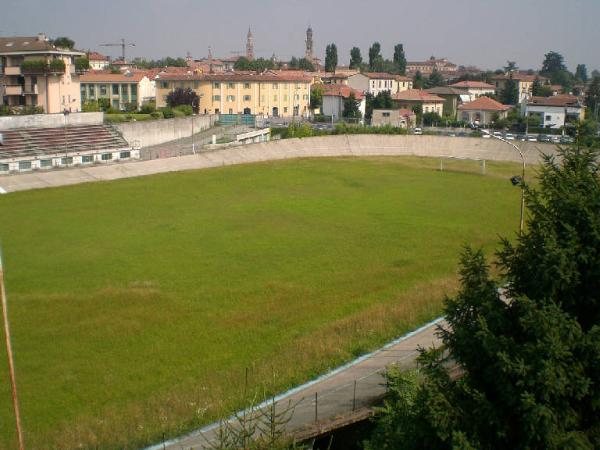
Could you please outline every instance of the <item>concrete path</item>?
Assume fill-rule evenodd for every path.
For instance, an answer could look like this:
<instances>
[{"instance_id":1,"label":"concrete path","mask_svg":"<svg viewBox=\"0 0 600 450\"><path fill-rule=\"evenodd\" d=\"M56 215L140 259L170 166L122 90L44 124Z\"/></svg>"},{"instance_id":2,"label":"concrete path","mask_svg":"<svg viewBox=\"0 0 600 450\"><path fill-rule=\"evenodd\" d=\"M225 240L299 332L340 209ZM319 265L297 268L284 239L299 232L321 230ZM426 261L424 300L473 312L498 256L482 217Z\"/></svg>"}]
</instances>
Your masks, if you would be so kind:
<instances>
[{"instance_id":1,"label":"concrete path","mask_svg":"<svg viewBox=\"0 0 600 450\"><path fill-rule=\"evenodd\" d=\"M429 136L351 135L337 135L299 139L288 139L248 145L178 157L121 163L12 175L0 176L0 191L10 192L132 177L184 170L200 169L237 164L305 157L370 156L418 156L448 158L464 158L520 162L519 154L510 146L500 141L489 139ZM553 154L555 150L554 145L524 142L521 146L528 164L539 164L541 152Z\"/></svg>"},{"instance_id":2,"label":"concrete path","mask_svg":"<svg viewBox=\"0 0 600 450\"><path fill-rule=\"evenodd\" d=\"M440 343L435 333L437 326L443 323L440 318L392 342L379 350L364 356L317 379L274 398L276 411L282 413L289 410L290 419L286 427L287 432L291 434L302 433L307 427L318 426L334 418L372 405L380 400L386 391L383 374L388 366L395 364L402 368L414 367L419 347L427 348ZM146 450L159 450L164 448L172 450L205 449L214 441L219 425L213 424L182 437L150 447ZM272 406L271 401L257 407L263 410Z\"/></svg>"}]
</instances>

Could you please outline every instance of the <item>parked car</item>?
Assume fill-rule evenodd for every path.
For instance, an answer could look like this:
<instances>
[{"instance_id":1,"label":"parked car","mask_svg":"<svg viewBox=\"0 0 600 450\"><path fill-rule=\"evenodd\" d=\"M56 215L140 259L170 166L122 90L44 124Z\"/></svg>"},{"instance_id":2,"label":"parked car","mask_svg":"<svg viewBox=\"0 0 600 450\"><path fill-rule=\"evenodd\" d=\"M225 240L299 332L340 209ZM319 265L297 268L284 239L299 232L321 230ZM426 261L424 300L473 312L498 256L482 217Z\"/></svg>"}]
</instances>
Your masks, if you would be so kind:
<instances>
[{"instance_id":1,"label":"parked car","mask_svg":"<svg viewBox=\"0 0 600 450\"><path fill-rule=\"evenodd\" d=\"M448 132L447 135L449 137L456 137L456 133L451 131L452 132Z\"/></svg>"},{"instance_id":2,"label":"parked car","mask_svg":"<svg viewBox=\"0 0 600 450\"><path fill-rule=\"evenodd\" d=\"M529 142L536 142L538 141L538 137L535 135L527 135L526 140Z\"/></svg>"},{"instance_id":3,"label":"parked car","mask_svg":"<svg viewBox=\"0 0 600 450\"><path fill-rule=\"evenodd\" d=\"M423 133L421 128L414 128L413 130L413 134L418 135L422 135Z\"/></svg>"},{"instance_id":4,"label":"parked car","mask_svg":"<svg viewBox=\"0 0 600 450\"><path fill-rule=\"evenodd\" d=\"M493 136L498 137L502 138L500 137L502 137L502 133L498 131L494 131L493 134Z\"/></svg>"},{"instance_id":5,"label":"parked car","mask_svg":"<svg viewBox=\"0 0 600 450\"><path fill-rule=\"evenodd\" d=\"M504 137L507 140L515 140L515 138L513 134L511 133L506 133Z\"/></svg>"},{"instance_id":6,"label":"parked car","mask_svg":"<svg viewBox=\"0 0 600 450\"><path fill-rule=\"evenodd\" d=\"M468 135L468 133L464 132L459 132L457 135L457 136L462 137L467 137Z\"/></svg>"},{"instance_id":7,"label":"parked car","mask_svg":"<svg viewBox=\"0 0 600 450\"><path fill-rule=\"evenodd\" d=\"M538 141L541 142L551 142L551 140L550 136L546 135L539 135L538 137Z\"/></svg>"},{"instance_id":8,"label":"parked car","mask_svg":"<svg viewBox=\"0 0 600 450\"><path fill-rule=\"evenodd\" d=\"M570 136L562 136L560 139L560 143L563 144L569 144L574 142L574 139Z\"/></svg>"},{"instance_id":9,"label":"parked car","mask_svg":"<svg viewBox=\"0 0 600 450\"><path fill-rule=\"evenodd\" d=\"M482 138L487 138L488 140L491 136L489 130L484 130L486 129L482 130Z\"/></svg>"},{"instance_id":10,"label":"parked car","mask_svg":"<svg viewBox=\"0 0 600 450\"><path fill-rule=\"evenodd\" d=\"M554 143L560 143L561 136L556 135L552 135L554 136L551 136L551 142Z\"/></svg>"},{"instance_id":11,"label":"parked car","mask_svg":"<svg viewBox=\"0 0 600 450\"><path fill-rule=\"evenodd\" d=\"M526 142L526 135L522 134L517 134L516 136L516 140L524 142L525 140Z\"/></svg>"}]
</instances>

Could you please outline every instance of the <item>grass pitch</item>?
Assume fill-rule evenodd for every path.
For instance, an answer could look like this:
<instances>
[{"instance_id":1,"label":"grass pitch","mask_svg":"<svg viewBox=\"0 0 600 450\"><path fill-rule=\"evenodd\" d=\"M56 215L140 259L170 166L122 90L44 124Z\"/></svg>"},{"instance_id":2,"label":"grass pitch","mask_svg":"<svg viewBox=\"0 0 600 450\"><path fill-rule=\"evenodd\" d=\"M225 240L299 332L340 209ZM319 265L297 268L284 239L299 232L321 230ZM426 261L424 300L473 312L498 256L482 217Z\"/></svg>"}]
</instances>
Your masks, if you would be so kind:
<instances>
[{"instance_id":1,"label":"grass pitch","mask_svg":"<svg viewBox=\"0 0 600 450\"><path fill-rule=\"evenodd\" d=\"M480 176L475 162L451 162L439 173L439 160L420 158L328 158L266 163L160 175L11 194L0 197L0 237L3 241L7 288L23 420L28 448L134 448L206 423L240 405L245 371L249 368L251 384L275 393L350 359L439 315L444 294L456 290L457 258L463 243L494 249L499 235L513 237L518 225L519 192L507 179L519 170L516 165L488 163L488 175ZM4 345L0 349L0 447L14 448L14 431Z\"/></svg>"}]
</instances>

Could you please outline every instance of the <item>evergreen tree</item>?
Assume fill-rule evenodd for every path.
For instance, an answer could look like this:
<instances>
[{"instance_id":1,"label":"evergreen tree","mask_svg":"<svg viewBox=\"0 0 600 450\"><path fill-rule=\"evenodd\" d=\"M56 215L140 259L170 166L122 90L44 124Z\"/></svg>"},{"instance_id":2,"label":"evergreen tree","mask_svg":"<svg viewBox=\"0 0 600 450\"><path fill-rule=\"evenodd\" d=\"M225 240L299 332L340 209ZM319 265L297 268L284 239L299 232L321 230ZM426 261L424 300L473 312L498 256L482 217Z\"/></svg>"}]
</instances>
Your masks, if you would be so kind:
<instances>
[{"instance_id":1,"label":"evergreen tree","mask_svg":"<svg viewBox=\"0 0 600 450\"><path fill-rule=\"evenodd\" d=\"M593 78L588 88L585 99L585 104L588 110L587 117L593 117L597 122L600 114L600 75L593 77Z\"/></svg>"},{"instance_id":2,"label":"evergreen tree","mask_svg":"<svg viewBox=\"0 0 600 450\"><path fill-rule=\"evenodd\" d=\"M552 51L544 55L544 60L542 66L541 74L545 76L552 77L552 75L560 71L566 71L567 69L564 63L564 58L561 54L557 52Z\"/></svg>"},{"instance_id":3,"label":"evergreen tree","mask_svg":"<svg viewBox=\"0 0 600 450\"><path fill-rule=\"evenodd\" d=\"M58 37L52 41L52 44L56 47L66 49L73 49L75 45L75 42L71 39L67 37Z\"/></svg>"},{"instance_id":4,"label":"evergreen tree","mask_svg":"<svg viewBox=\"0 0 600 450\"><path fill-rule=\"evenodd\" d=\"M288 65L289 68L292 69L298 69L299 67L299 59L294 56L293 56L290 61Z\"/></svg>"},{"instance_id":5,"label":"evergreen tree","mask_svg":"<svg viewBox=\"0 0 600 450\"><path fill-rule=\"evenodd\" d=\"M182 105L187 105L191 106L194 112L198 113L199 101L199 96L190 88L178 88L173 91L169 93L166 100L169 107L174 107Z\"/></svg>"},{"instance_id":6,"label":"evergreen tree","mask_svg":"<svg viewBox=\"0 0 600 450\"><path fill-rule=\"evenodd\" d=\"M361 119L362 115L359 108L359 103L356 99L354 93L351 93L348 98L344 98L344 106L342 114L343 118Z\"/></svg>"},{"instance_id":7,"label":"evergreen tree","mask_svg":"<svg viewBox=\"0 0 600 450\"><path fill-rule=\"evenodd\" d=\"M536 77L532 85L532 95L535 96L548 97L552 96L552 89L548 86L542 84L538 77Z\"/></svg>"},{"instance_id":8,"label":"evergreen tree","mask_svg":"<svg viewBox=\"0 0 600 450\"><path fill-rule=\"evenodd\" d=\"M515 61L507 61L507 65L504 68L504 72L507 73L515 72L518 70L518 66L517 66Z\"/></svg>"},{"instance_id":9,"label":"evergreen tree","mask_svg":"<svg viewBox=\"0 0 600 450\"><path fill-rule=\"evenodd\" d=\"M406 71L406 63L407 63L403 47L403 44L397 44L394 48L393 62L397 73L402 74L400 75L405 75Z\"/></svg>"},{"instance_id":10,"label":"evergreen tree","mask_svg":"<svg viewBox=\"0 0 600 450\"><path fill-rule=\"evenodd\" d=\"M424 83L425 87L429 88L438 86L442 86L446 85L446 81L445 80L441 74L437 69L434 69L428 78L428 80Z\"/></svg>"},{"instance_id":11,"label":"evergreen tree","mask_svg":"<svg viewBox=\"0 0 600 450\"><path fill-rule=\"evenodd\" d=\"M305 58L301 58L298 62L298 68L305 71L314 72L315 70L314 66L312 62Z\"/></svg>"},{"instance_id":12,"label":"evergreen tree","mask_svg":"<svg viewBox=\"0 0 600 450\"><path fill-rule=\"evenodd\" d=\"M367 449L552 449L591 449L600 447L600 285L600 167L598 150L574 147L559 149L558 159L547 157L539 175L539 190L526 187L526 196L530 217L527 229L514 245L505 240L498 256L500 272L507 289L501 294L481 251L465 250L461 260L461 289L456 297L446 300L446 324L441 331L443 347L422 352L419 358L423 379L417 382L405 375L390 372L389 377L392 395L381 412L377 428Z\"/></svg>"},{"instance_id":13,"label":"evergreen tree","mask_svg":"<svg viewBox=\"0 0 600 450\"><path fill-rule=\"evenodd\" d=\"M414 76L413 83L413 88L417 89L421 89L424 87L425 81L420 71L417 71Z\"/></svg>"},{"instance_id":14,"label":"evergreen tree","mask_svg":"<svg viewBox=\"0 0 600 450\"><path fill-rule=\"evenodd\" d=\"M383 61L381 54L381 46L379 42L374 42L372 46L370 47L369 52L369 71L378 71L377 69L379 68Z\"/></svg>"},{"instance_id":15,"label":"evergreen tree","mask_svg":"<svg viewBox=\"0 0 600 450\"><path fill-rule=\"evenodd\" d=\"M362 63L362 58L360 48L356 47L353 47L350 52L350 57L351 55L349 67L351 69L359 69Z\"/></svg>"},{"instance_id":16,"label":"evergreen tree","mask_svg":"<svg viewBox=\"0 0 600 450\"><path fill-rule=\"evenodd\" d=\"M575 77L576 82L581 83L586 83L588 80L587 68L585 64L578 64L576 68Z\"/></svg>"},{"instance_id":17,"label":"evergreen tree","mask_svg":"<svg viewBox=\"0 0 600 450\"><path fill-rule=\"evenodd\" d=\"M500 99L501 103L508 105L516 105L519 101L518 86L517 82L513 79L512 75L509 75L509 78L506 80L504 88L500 93Z\"/></svg>"},{"instance_id":18,"label":"evergreen tree","mask_svg":"<svg viewBox=\"0 0 600 450\"><path fill-rule=\"evenodd\" d=\"M327 45L326 49L325 66L325 70L328 72L335 72L338 63L337 46L334 43Z\"/></svg>"}]
</instances>

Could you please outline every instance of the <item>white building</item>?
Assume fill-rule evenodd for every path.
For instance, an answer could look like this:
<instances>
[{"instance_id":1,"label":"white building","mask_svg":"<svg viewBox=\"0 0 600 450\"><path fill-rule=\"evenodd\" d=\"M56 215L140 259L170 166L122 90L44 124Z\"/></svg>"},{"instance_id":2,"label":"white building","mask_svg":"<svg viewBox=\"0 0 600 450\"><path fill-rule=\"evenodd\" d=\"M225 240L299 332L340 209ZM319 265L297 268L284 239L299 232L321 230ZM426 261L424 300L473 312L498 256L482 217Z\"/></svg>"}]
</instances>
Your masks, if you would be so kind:
<instances>
[{"instance_id":1,"label":"white building","mask_svg":"<svg viewBox=\"0 0 600 450\"><path fill-rule=\"evenodd\" d=\"M473 101L479 97L484 96L490 95L494 95L495 91L495 86L484 82L478 81L462 81L449 85L449 87L463 90L467 92L469 96L468 102Z\"/></svg>"},{"instance_id":2,"label":"white building","mask_svg":"<svg viewBox=\"0 0 600 450\"><path fill-rule=\"evenodd\" d=\"M87 55L90 65L90 69L95 70L101 70L105 69L110 66L110 61L108 57L97 52L89 51Z\"/></svg>"},{"instance_id":3,"label":"white building","mask_svg":"<svg viewBox=\"0 0 600 450\"><path fill-rule=\"evenodd\" d=\"M570 95L558 95L550 97L532 97L523 101L522 106L522 110L527 117L534 117L538 118L542 127L557 129L562 127L571 122L577 122L583 120L585 116L585 108L577 96Z\"/></svg>"},{"instance_id":4,"label":"white building","mask_svg":"<svg viewBox=\"0 0 600 450\"><path fill-rule=\"evenodd\" d=\"M362 92L345 85L335 84L323 84L323 103L322 114L328 116L333 116L334 120L338 120L342 117L344 108L344 100L350 97L353 93L355 98L359 103L359 109L364 119L366 108L366 100L365 96Z\"/></svg>"},{"instance_id":5,"label":"white building","mask_svg":"<svg viewBox=\"0 0 600 450\"><path fill-rule=\"evenodd\" d=\"M375 96L380 92L389 91L391 95L410 89L412 89L413 82L411 78L399 75L386 73L366 72L364 73L357 73L348 77L348 85L354 89L365 93L369 93Z\"/></svg>"}]
</instances>

